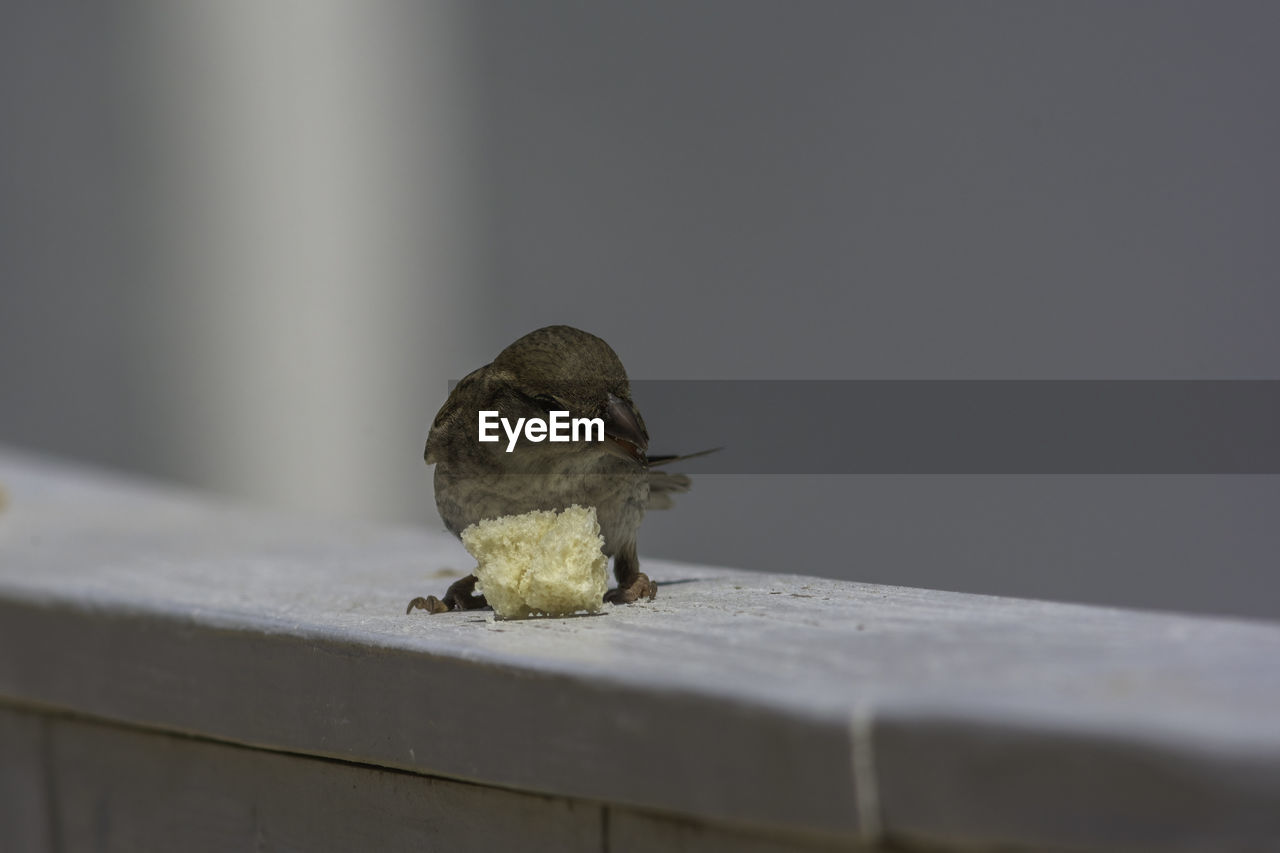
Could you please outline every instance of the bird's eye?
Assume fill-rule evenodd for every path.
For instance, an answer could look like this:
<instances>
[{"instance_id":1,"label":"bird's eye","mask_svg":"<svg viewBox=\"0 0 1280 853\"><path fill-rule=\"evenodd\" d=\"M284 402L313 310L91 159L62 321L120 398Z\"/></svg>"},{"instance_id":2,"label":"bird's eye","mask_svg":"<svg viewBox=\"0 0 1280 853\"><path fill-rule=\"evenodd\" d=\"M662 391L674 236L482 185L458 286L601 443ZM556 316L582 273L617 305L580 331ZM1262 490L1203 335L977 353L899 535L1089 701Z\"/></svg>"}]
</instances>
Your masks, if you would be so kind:
<instances>
[{"instance_id":1,"label":"bird's eye","mask_svg":"<svg viewBox=\"0 0 1280 853\"><path fill-rule=\"evenodd\" d=\"M543 406L549 409L556 407L563 407L560 402L550 395L544 394L534 395L534 399Z\"/></svg>"}]
</instances>

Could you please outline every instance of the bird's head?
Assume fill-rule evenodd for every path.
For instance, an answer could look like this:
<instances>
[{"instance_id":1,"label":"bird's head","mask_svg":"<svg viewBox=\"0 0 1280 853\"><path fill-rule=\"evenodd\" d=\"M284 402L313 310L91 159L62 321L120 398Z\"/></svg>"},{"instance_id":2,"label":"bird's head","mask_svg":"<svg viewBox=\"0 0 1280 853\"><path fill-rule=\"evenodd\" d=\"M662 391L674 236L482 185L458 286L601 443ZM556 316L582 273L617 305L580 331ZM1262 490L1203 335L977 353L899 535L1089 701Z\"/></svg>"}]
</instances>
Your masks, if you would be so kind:
<instances>
[{"instance_id":1,"label":"bird's head","mask_svg":"<svg viewBox=\"0 0 1280 853\"><path fill-rule=\"evenodd\" d=\"M644 463L649 438L643 420L631 399L631 389L624 367L613 349L601 338L570 326L556 325L538 329L520 338L504 349L493 362L492 369L511 389L545 412L555 410L569 411L572 417L600 418L604 421L605 437L604 447L609 452Z\"/></svg>"}]
</instances>

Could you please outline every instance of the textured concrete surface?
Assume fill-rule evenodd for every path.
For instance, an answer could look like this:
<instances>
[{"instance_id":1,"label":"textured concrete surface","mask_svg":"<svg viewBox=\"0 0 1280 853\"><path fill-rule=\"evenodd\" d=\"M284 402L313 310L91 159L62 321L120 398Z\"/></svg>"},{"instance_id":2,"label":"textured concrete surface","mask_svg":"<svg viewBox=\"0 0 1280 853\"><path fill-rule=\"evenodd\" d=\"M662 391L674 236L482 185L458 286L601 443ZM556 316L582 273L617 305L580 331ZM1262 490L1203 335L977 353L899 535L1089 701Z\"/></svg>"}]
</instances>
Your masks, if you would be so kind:
<instances>
[{"instance_id":1,"label":"textured concrete surface","mask_svg":"<svg viewBox=\"0 0 1280 853\"><path fill-rule=\"evenodd\" d=\"M701 823L611 808L606 821L607 845L604 849L610 853L640 853L644 851L662 851L666 853L786 853L871 853L884 849L878 845L868 845L852 840L808 838L792 835L708 827Z\"/></svg>"},{"instance_id":2,"label":"textured concrete surface","mask_svg":"<svg viewBox=\"0 0 1280 853\"><path fill-rule=\"evenodd\" d=\"M217 739L658 812L764 833L805 832L817 837L1093 849L1256 849L1280 845L1280 625L944 593L648 561L645 567L664 586L656 602L577 619L495 623L490 614L403 615L409 597L439 591L469 566L465 552L444 532L381 529L269 516L9 452L0 454L0 479L11 501L0 520L0 698Z\"/></svg>"},{"instance_id":3,"label":"textured concrete surface","mask_svg":"<svg viewBox=\"0 0 1280 853\"><path fill-rule=\"evenodd\" d=\"M188 851L285 850L311 851L462 850L600 851L602 824L599 807L591 804L529 795L407 774L72 720L52 720L52 765L56 786L55 820L61 849L107 851Z\"/></svg>"},{"instance_id":4,"label":"textured concrete surface","mask_svg":"<svg viewBox=\"0 0 1280 853\"><path fill-rule=\"evenodd\" d=\"M39 715L10 708L0 705L0 850L27 851L37 853L54 850L49 805L50 780L47 769L47 721Z\"/></svg>"}]
</instances>

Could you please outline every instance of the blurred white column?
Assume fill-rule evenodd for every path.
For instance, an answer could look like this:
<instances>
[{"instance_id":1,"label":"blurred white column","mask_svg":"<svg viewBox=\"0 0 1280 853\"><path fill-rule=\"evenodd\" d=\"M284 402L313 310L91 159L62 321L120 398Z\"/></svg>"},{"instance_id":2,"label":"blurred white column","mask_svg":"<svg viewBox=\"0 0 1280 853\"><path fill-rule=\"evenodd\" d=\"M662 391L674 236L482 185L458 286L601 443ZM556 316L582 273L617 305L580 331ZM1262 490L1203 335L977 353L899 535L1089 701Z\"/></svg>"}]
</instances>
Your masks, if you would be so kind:
<instances>
[{"instance_id":1,"label":"blurred white column","mask_svg":"<svg viewBox=\"0 0 1280 853\"><path fill-rule=\"evenodd\" d=\"M430 420L453 379L484 359L468 342L483 303L475 288L468 152L468 88L461 6L451 3L220 0L146 5L139 70L154 121L156 286L153 347L173 360L162 367L166 468L202 485L269 503L344 515L436 523L422 447Z\"/></svg>"}]
</instances>

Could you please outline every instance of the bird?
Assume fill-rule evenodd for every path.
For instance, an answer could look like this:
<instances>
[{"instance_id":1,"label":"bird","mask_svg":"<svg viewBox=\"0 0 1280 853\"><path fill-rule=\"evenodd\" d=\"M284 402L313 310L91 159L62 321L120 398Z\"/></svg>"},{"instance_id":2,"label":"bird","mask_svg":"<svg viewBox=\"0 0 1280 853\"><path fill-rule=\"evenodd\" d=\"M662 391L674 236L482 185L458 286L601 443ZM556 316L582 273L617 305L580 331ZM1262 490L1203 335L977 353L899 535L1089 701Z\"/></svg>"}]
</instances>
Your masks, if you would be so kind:
<instances>
[{"instance_id":1,"label":"bird","mask_svg":"<svg viewBox=\"0 0 1280 853\"><path fill-rule=\"evenodd\" d=\"M469 373L453 389L432 422L423 454L427 465L434 465L435 504L447 529L458 537L465 528L482 520L538 510L562 510L574 504L596 508L606 557L611 557L617 586L605 593L605 603L627 604L656 598L657 584L640 570L636 537L646 510L673 506L673 495L690 490L690 477L659 470L661 465L711 452L674 456L648 456L649 434L632 397L629 379L618 355L603 339L570 325L551 325L531 331L502 350L492 362ZM519 418L547 420L553 411L568 412L572 418L601 419L604 440L530 441L527 434L518 440L480 441L480 412L497 412L511 424ZM405 613L421 608L433 613L486 607L484 596L476 593L474 573L452 584L444 595L413 598Z\"/></svg>"}]
</instances>

